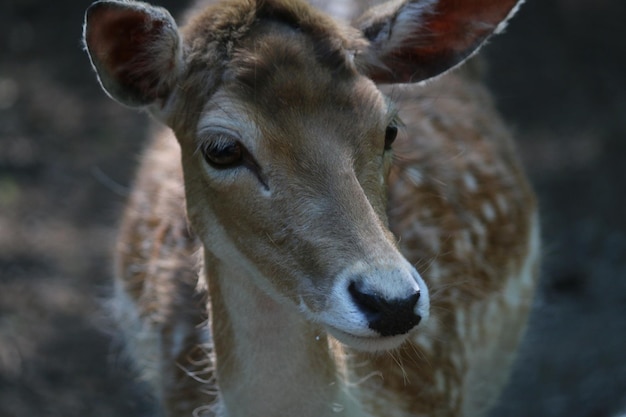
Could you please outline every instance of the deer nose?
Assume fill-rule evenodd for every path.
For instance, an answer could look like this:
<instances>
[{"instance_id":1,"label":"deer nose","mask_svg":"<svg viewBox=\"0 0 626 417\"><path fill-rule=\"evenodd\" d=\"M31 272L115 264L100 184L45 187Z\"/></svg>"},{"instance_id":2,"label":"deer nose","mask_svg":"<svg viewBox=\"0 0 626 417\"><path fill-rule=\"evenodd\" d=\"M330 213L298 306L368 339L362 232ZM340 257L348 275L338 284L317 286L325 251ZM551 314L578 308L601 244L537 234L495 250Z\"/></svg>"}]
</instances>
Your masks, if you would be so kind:
<instances>
[{"instance_id":1,"label":"deer nose","mask_svg":"<svg viewBox=\"0 0 626 417\"><path fill-rule=\"evenodd\" d=\"M382 336L394 336L407 333L421 321L421 316L416 313L416 306L420 297L419 289L406 298L398 298L388 299L376 291L364 288L365 286L353 280L349 285L348 290L354 302L367 319L369 328L377 332Z\"/></svg>"}]
</instances>

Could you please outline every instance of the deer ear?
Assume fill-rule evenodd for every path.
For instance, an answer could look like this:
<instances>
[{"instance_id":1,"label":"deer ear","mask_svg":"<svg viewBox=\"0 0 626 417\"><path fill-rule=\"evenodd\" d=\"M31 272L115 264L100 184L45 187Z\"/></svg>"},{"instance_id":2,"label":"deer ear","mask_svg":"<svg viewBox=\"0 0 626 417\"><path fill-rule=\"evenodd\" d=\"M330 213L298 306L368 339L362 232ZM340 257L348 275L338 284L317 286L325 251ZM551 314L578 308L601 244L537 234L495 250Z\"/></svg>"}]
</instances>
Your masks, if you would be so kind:
<instances>
[{"instance_id":1,"label":"deer ear","mask_svg":"<svg viewBox=\"0 0 626 417\"><path fill-rule=\"evenodd\" d=\"M83 38L85 46L103 89L114 99L126 105L136 107L162 104L172 91L182 67L182 54L180 38L176 24L170 14L164 9L139 2L119 0L103 0L93 4L86 10Z\"/></svg>"},{"instance_id":2,"label":"deer ear","mask_svg":"<svg viewBox=\"0 0 626 417\"><path fill-rule=\"evenodd\" d=\"M378 83L402 83L417 82L437 76L460 64L474 54L490 36L503 30L507 21L515 12L523 0L405 0L389 2L368 11L357 22L357 26L369 43L367 49L357 56L357 63L364 73Z\"/></svg>"}]
</instances>

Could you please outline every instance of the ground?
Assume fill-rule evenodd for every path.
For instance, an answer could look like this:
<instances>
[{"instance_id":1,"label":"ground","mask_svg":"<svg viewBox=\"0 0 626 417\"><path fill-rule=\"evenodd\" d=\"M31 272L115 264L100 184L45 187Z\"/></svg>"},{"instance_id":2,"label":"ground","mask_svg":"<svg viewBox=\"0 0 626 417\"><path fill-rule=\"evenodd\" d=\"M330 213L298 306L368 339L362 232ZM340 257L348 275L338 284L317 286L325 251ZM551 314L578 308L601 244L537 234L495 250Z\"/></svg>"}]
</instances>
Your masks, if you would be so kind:
<instances>
[{"instance_id":1,"label":"ground","mask_svg":"<svg viewBox=\"0 0 626 417\"><path fill-rule=\"evenodd\" d=\"M0 417L147 416L150 412L148 398L137 391L132 375L119 354L114 330L100 306L110 288L110 255L116 227L138 155L147 135L148 118L115 104L100 91L80 44L82 16L88 0L5 0L0 3ZM626 80L625 3L609 0L529 0L505 33L484 50L489 60L488 80L503 113L515 132L524 161L540 199L545 247L541 284L530 326L514 376L492 416L607 417L626 407ZM180 1L171 0L159 2L178 12Z\"/></svg>"}]
</instances>

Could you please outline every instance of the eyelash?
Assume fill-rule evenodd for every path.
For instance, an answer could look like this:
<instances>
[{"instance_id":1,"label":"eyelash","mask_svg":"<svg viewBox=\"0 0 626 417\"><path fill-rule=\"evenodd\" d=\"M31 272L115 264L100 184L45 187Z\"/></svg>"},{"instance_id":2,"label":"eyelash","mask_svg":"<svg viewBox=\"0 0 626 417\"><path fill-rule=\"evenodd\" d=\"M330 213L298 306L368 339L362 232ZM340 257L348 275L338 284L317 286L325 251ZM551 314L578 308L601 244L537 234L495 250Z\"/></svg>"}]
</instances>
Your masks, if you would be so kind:
<instances>
[{"instance_id":1,"label":"eyelash","mask_svg":"<svg viewBox=\"0 0 626 417\"><path fill-rule=\"evenodd\" d=\"M224 169L233 168L244 164L245 160L245 156L247 152L242 144L237 140L226 135L219 135L200 147L205 161L215 169Z\"/></svg>"},{"instance_id":2,"label":"eyelash","mask_svg":"<svg viewBox=\"0 0 626 417\"><path fill-rule=\"evenodd\" d=\"M243 167L251 171L267 191L269 188L268 183L260 167L254 158L240 141L234 137L227 134L220 133L214 135L206 142L199 147L205 161L213 168L217 170L225 170Z\"/></svg>"}]
</instances>

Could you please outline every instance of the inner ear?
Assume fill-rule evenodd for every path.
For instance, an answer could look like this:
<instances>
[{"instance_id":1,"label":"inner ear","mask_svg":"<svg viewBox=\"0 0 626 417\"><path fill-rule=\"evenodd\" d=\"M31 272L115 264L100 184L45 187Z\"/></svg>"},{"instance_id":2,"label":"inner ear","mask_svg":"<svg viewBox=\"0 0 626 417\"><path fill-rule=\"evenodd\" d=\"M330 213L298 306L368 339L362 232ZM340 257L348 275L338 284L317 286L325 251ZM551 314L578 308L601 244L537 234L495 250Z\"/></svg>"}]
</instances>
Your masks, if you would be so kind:
<instances>
[{"instance_id":1,"label":"inner ear","mask_svg":"<svg viewBox=\"0 0 626 417\"><path fill-rule=\"evenodd\" d=\"M102 86L109 95L124 104L131 106L144 106L152 104L167 97L174 86L182 64L181 43L176 24L170 14L164 9L137 2L129 2L117 0L98 1L88 8L85 18L84 41L92 63Z\"/></svg>"},{"instance_id":2,"label":"inner ear","mask_svg":"<svg viewBox=\"0 0 626 417\"><path fill-rule=\"evenodd\" d=\"M405 0L385 3L366 12L357 22L357 26L369 43L368 49L358 56L358 63L363 72L378 83L418 82L434 77L460 64L475 53L490 36L501 31L523 1L517 0Z\"/></svg>"}]
</instances>

